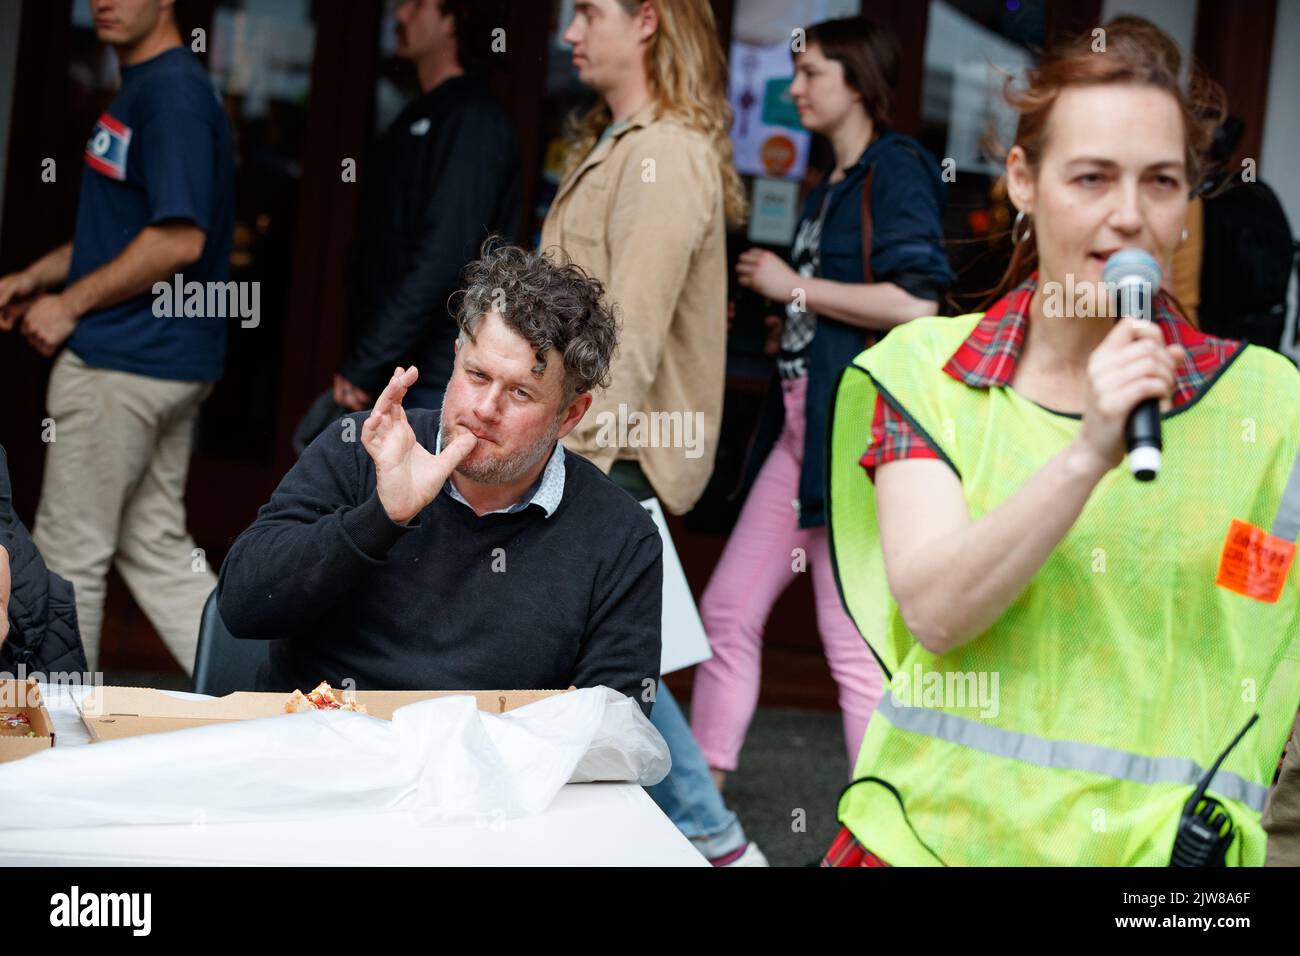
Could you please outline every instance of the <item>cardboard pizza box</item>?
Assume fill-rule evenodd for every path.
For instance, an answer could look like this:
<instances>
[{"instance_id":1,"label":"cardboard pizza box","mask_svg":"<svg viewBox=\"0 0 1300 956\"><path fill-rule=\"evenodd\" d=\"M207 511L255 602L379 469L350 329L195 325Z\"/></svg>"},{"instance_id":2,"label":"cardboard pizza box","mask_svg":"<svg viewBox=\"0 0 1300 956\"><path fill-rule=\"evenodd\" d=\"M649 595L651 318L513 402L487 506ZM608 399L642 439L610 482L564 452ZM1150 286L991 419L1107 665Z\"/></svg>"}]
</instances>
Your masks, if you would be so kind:
<instances>
[{"instance_id":1,"label":"cardboard pizza box","mask_svg":"<svg viewBox=\"0 0 1300 956\"><path fill-rule=\"evenodd\" d=\"M55 742L55 733L53 723L43 703L37 682L33 678L26 681L11 679L0 680L0 763L14 760L49 749ZM27 718L27 725L14 727L6 718L13 715L21 715Z\"/></svg>"},{"instance_id":2,"label":"cardboard pizza box","mask_svg":"<svg viewBox=\"0 0 1300 956\"><path fill-rule=\"evenodd\" d=\"M154 688L104 686L92 690L81 702L81 716L93 742L284 714L284 707L291 695L287 693L235 692L220 698L195 700L177 697ZM502 713L541 699L576 689L572 686L566 690L393 691L357 691L352 695L357 702L365 705L369 715L390 720L394 711L405 705L439 697L471 695L476 698L478 709L492 713ZM344 695L336 687L335 696L342 701ZM304 694L313 688L303 688Z\"/></svg>"}]
</instances>

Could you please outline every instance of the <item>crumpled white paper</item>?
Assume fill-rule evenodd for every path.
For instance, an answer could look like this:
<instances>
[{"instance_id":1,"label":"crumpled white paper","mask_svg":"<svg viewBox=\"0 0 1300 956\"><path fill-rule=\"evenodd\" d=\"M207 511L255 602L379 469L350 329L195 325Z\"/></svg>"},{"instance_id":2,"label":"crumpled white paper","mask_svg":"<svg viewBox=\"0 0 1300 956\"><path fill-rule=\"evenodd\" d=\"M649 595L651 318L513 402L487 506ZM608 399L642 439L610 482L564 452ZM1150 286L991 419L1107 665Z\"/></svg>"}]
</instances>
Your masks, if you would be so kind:
<instances>
[{"instance_id":1,"label":"crumpled white paper","mask_svg":"<svg viewBox=\"0 0 1300 956\"><path fill-rule=\"evenodd\" d=\"M634 700L604 686L555 695L499 715L479 711L473 696L442 697L398 708L391 722L359 713L332 711L277 716L59 749L0 765L0 830L130 824L219 823L370 809L413 811L425 825L526 816L543 811L566 783L617 779L651 786L666 777L670 764L666 743Z\"/></svg>"}]
</instances>

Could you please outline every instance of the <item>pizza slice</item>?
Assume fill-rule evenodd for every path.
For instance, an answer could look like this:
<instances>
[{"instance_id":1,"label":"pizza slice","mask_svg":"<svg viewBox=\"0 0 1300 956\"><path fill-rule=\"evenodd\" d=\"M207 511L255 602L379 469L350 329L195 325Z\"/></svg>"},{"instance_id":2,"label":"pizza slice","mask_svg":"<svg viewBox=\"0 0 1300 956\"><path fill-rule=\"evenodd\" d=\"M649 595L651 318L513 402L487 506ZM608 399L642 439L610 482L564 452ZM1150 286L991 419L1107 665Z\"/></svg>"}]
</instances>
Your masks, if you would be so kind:
<instances>
[{"instance_id":1,"label":"pizza slice","mask_svg":"<svg viewBox=\"0 0 1300 956\"><path fill-rule=\"evenodd\" d=\"M11 733L17 732L33 737L35 732L31 732L30 719L25 713L5 713L0 716L0 730Z\"/></svg>"},{"instance_id":2,"label":"pizza slice","mask_svg":"<svg viewBox=\"0 0 1300 956\"><path fill-rule=\"evenodd\" d=\"M363 713L367 713L366 706L353 700L339 701L328 682L323 681L307 695L296 689L285 704L285 713L296 713L317 710L339 710Z\"/></svg>"}]
</instances>

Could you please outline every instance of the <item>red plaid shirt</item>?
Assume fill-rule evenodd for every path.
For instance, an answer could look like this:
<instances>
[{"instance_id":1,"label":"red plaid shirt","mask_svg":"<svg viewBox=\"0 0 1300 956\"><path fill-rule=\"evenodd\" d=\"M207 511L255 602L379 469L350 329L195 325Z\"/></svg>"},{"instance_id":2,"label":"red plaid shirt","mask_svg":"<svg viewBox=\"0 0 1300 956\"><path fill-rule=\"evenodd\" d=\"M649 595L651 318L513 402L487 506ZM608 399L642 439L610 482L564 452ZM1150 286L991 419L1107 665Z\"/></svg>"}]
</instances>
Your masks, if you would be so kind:
<instances>
[{"instance_id":1,"label":"red plaid shirt","mask_svg":"<svg viewBox=\"0 0 1300 956\"><path fill-rule=\"evenodd\" d=\"M864 867L889 867L889 864L869 851L861 844L847 827L842 827L820 864L821 867L851 868Z\"/></svg>"},{"instance_id":2,"label":"red plaid shirt","mask_svg":"<svg viewBox=\"0 0 1300 956\"><path fill-rule=\"evenodd\" d=\"M1037 272L993 305L947 362L942 371L974 388L1009 387L1019 360L1028 324L1028 311L1037 282ZM1163 292L1155 298L1153 316L1167 344L1180 344L1188 357L1177 372L1172 402L1175 408L1186 404L1217 374L1244 343L1213 337L1192 328L1178 313ZM875 407L869 448L859 461L873 481L876 467L887 462L911 458L940 458L937 450L888 402L878 395Z\"/></svg>"}]
</instances>

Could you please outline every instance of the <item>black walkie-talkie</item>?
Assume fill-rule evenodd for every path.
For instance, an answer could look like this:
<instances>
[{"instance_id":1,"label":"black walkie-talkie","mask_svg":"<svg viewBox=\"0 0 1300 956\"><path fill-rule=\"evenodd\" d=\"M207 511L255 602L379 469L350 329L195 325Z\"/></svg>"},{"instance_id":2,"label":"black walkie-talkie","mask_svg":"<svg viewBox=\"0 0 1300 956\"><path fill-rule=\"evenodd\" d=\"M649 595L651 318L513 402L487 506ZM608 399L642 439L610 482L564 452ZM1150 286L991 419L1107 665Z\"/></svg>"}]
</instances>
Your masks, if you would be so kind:
<instances>
[{"instance_id":1,"label":"black walkie-talkie","mask_svg":"<svg viewBox=\"0 0 1300 956\"><path fill-rule=\"evenodd\" d=\"M1170 867L1216 867L1225 865L1226 852L1235 835L1232 819L1217 799L1205 796L1208 786L1225 759L1259 718L1255 713L1206 773L1183 808L1170 862Z\"/></svg>"}]
</instances>

